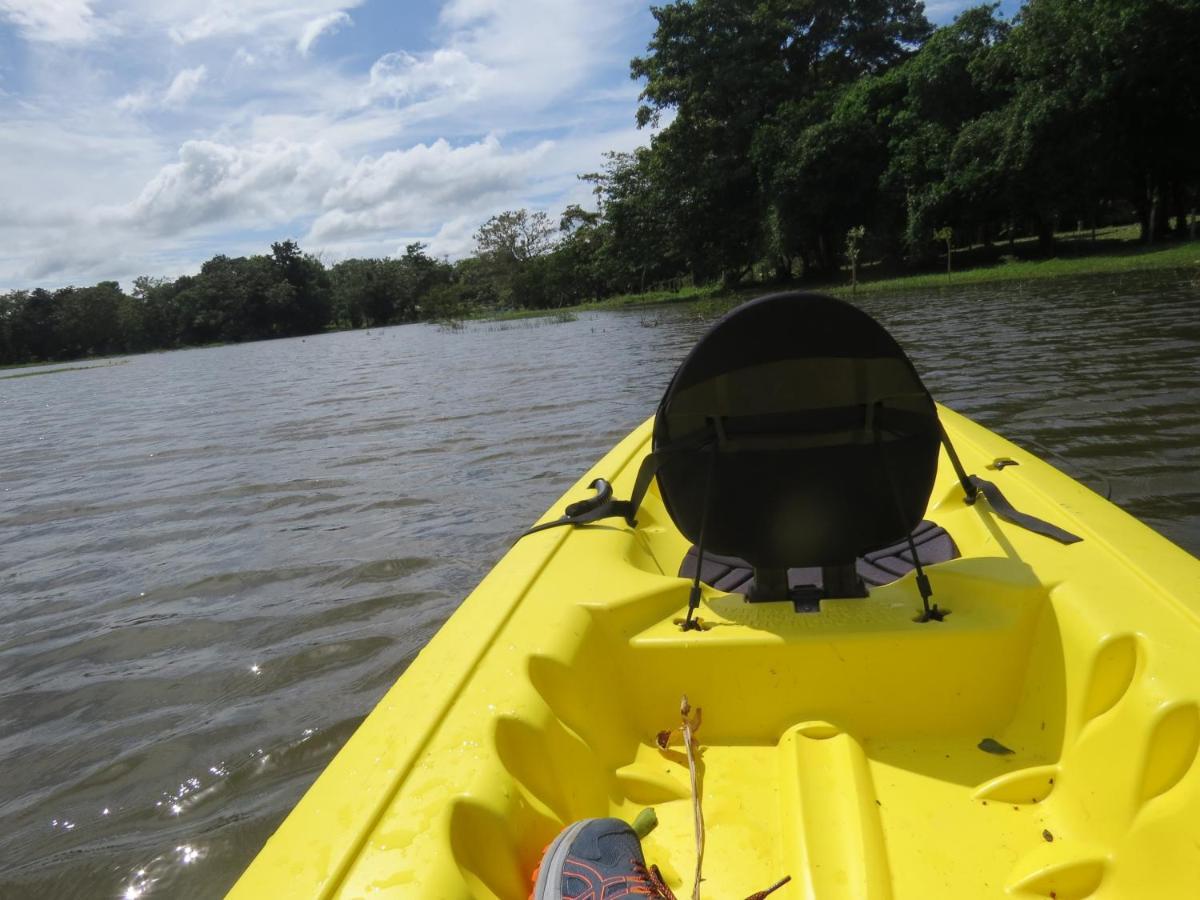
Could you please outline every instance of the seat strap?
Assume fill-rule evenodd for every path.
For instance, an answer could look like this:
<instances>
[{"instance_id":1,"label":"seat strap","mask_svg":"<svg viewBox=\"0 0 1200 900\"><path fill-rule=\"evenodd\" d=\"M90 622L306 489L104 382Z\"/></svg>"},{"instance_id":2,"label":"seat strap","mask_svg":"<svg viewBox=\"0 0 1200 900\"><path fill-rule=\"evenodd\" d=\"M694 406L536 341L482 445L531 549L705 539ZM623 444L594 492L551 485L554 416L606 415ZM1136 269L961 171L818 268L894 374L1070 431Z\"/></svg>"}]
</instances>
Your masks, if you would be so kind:
<instances>
[{"instance_id":1,"label":"seat strap","mask_svg":"<svg viewBox=\"0 0 1200 900\"><path fill-rule=\"evenodd\" d=\"M973 475L968 475L944 428L939 421L942 443L965 493L965 501L969 506L976 502L978 495L982 493L994 513L1001 518L1020 527L1064 544L1080 542L1082 538L1053 524L1017 510L994 483Z\"/></svg>"},{"instance_id":2,"label":"seat strap","mask_svg":"<svg viewBox=\"0 0 1200 900\"><path fill-rule=\"evenodd\" d=\"M559 519L534 526L522 533L521 537L554 527L582 525L606 518L621 517L631 528L636 526L636 514L657 472L674 456L682 452L702 449L713 441L712 432L702 431L688 437L652 451L643 459L639 467L630 499L620 500L613 498L611 484L605 479L596 479L588 486L597 492L596 496L568 505Z\"/></svg>"},{"instance_id":3,"label":"seat strap","mask_svg":"<svg viewBox=\"0 0 1200 900\"><path fill-rule=\"evenodd\" d=\"M697 565L689 595L686 617L681 624L681 631L701 630L700 624L694 617L702 596L701 577L704 562L705 544L711 501L711 496L717 460L717 445L714 441L711 445L709 465L706 477L700 533L697 545Z\"/></svg>"},{"instance_id":4,"label":"seat strap","mask_svg":"<svg viewBox=\"0 0 1200 900\"><path fill-rule=\"evenodd\" d=\"M938 425L941 437L941 441L945 449L965 494L965 501L969 506L975 502L978 489L971 480L971 476L968 475L939 417Z\"/></svg>"},{"instance_id":5,"label":"seat strap","mask_svg":"<svg viewBox=\"0 0 1200 900\"><path fill-rule=\"evenodd\" d=\"M1015 509L998 487L993 483L972 474L969 478L971 483L986 499L993 512L1001 518L1025 529L1052 539L1067 545L1080 542L1082 538L1058 526Z\"/></svg>"},{"instance_id":6,"label":"seat strap","mask_svg":"<svg viewBox=\"0 0 1200 900\"><path fill-rule=\"evenodd\" d=\"M613 500L611 483L598 477L589 484L589 488L596 491L596 496L568 505L559 519L534 526L522 533L520 537L556 527L581 525L607 518L626 515L625 509L628 505L628 501Z\"/></svg>"},{"instance_id":7,"label":"seat strap","mask_svg":"<svg viewBox=\"0 0 1200 900\"><path fill-rule=\"evenodd\" d=\"M916 620L917 622L943 621L946 614L936 603L929 603L933 596L933 591L928 577L924 571L916 545L912 535L912 528L907 528L906 533L907 542L914 565L916 584L924 607ZM876 425L874 432L875 445L884 474L889 486L899 521L904 519L904 509L900 494L882 438L880 428Z\"/></svg>"},{"instance_id":8,"label":"seat strap","mask_svg":"<svg viewBox=\"0 0 1200 900\"><path fill-rule=\"evenodd\" d=\"M607 518L621 517L631 527L636 527L636 514L657 472L677 453L702 449L715 438L711 431L700 431L688 437L652 451L641 461L630 498L626 500L613 499L611 485L604 479L596 479L588 486L597 492L596 496L568 505L559 519L531 527L521 537L554 527L585 524ZM1068 545L1082 541L1081 537L1049 522L1017 510L994 483L967 473L945 430L941 428L942 441L964 491L967 504L974 504L981 492L993 512L1002 519L1030 531Z\"/></svg>"}]
</instances>

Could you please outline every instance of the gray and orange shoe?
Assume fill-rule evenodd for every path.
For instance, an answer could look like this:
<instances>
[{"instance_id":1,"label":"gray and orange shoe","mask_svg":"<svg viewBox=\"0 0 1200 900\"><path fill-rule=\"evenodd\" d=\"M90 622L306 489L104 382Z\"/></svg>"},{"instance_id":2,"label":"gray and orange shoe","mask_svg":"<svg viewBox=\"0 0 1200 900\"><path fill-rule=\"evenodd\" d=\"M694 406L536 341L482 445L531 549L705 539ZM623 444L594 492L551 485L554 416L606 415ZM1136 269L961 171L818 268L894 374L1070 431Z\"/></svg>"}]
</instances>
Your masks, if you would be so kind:
<instances>
[{"instance_id":1,"label":"gray and orange shoe","mask_svg":"<svg viewBox=\"0 0 1200 900\"><path fill-rule=\"evenodd\" d=\"M671 897L669 890L664 894L662 881L647 870L639 839L631 827L623 821L614 818L583 819L567 827L545 850L540 865L534 876L534 889L530 900L614 900L631 896Z\"/></svg>"}]
</instances>

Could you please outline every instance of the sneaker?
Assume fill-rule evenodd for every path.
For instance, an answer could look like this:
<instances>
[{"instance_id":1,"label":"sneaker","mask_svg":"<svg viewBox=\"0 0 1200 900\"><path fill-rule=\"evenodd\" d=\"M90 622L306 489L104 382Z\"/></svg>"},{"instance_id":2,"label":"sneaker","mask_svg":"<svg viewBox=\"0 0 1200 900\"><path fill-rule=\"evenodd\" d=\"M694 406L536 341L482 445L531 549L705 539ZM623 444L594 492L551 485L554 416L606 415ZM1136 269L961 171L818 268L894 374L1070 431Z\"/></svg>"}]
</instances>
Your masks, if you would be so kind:
<instances>
[{"instance_id":1,"label":"sneaker","mask_svg":"<svg viewBox=\"0 0 1200 900\"><path fill-rule=\"evenodd\" d=\"M583 819L567 827L545 850L535 878L532 900L610 900L633 896L663 897L647 870L638 837L628 824L616 818Z\"/></svg>"}]
</instances>

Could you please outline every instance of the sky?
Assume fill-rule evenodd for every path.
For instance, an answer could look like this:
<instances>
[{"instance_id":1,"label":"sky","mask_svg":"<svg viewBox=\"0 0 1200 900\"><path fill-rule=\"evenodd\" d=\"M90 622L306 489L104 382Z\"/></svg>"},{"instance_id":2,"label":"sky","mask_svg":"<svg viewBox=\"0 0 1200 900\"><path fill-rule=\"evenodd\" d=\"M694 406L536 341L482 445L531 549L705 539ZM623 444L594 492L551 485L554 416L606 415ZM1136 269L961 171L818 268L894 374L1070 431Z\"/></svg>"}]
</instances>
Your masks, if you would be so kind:
<instances>
[{"instance_id":1,"label":"sky","mask_svg":"<svg viewBox=\"0 0 1200 900\"><path fill-rule=\"evenodd\" d=\"M523 207L545 210L554 218L570 203L592 204L590 189L576 175L600 168L606 150L628 151L651 138L633 122L640 87L629 78L629 60L644 51L655 26L646 0L36 0L0 0L0 289L120 281L128 288L136 275L173 276L197 271L202 261L220 252L232 256L267 252L272 241L291 238L329 263L351 256L397 256L413 240L428 243L430 253L454 259L470 253L478 226L499 211ZM934 23L946 23L970 2L933 0L926 11ZM1010 16L1018 4L1011 0L1001 7Z\"/></svg>"}]
</instances>

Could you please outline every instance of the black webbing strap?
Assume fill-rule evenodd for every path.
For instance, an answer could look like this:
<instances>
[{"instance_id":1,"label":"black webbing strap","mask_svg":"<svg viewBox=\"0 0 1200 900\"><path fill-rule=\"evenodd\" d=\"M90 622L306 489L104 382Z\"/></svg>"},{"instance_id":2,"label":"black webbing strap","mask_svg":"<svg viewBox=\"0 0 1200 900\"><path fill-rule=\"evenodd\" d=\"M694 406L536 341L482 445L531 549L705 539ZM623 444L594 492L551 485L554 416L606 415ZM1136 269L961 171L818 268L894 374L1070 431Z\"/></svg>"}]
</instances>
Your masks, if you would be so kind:
<instances>
[{"instance_id":1,"label":"black webbing strap","mask_svg":"<svg viewBox=\"0 0 1200 900\"><path fill-rule=\"evenodd\" d=\"M581 525L607 518L620 517L631 527L636 527L636 514L656 473L674 454L701 449L712 441L713 435L708 431L701 431L681 440L652 451L645 457L639 467L630 500L613 500L611 484L604 479L596 479L588 486L597 491L597 496L568 505L559 519L535 526L524 532L521 537L551 528L570 525Z\"/></svg>"},{"instance_id":2,"label":"black webbing strap","mask_svg":"<svg viewBox=\"0 0 1200 900\"><path fill-rule=\"evenodd\" d=\"M965 492L965 502L969 505L975 502L978 488L972 482L954 448L944 427L939 420L939 428L941 435L941 440L957 476Z\"/></svg>"},{"instance_id":3,"label":"black webbing strap","mask_svg":"<svg viewBox=\"0 0 1200 900\"><path fill-rule=\"evenodd\" d=\"M928 576L925 574L911 529L906 529L906 537L915 570L916 585L924 607L916 620L917 622L943 621L946 614L936 603L930 604L933 592ZM875 446L894 502L898 517L902 520L904 516L904 509L902 501L882 439L880 428L876 425L874 429Z\"/></svg>"},{"instance_id":4,"label":"black webbing strap","mask_svg":"<svg viewBox=\"0 0 1200 900\"><path fill-rule=\"evenodd\" d=\"M1012 505L995 484L977 476L967 474L943 426L939 424L943 445L965 493L965 502L969 505L975 503L979 494L983 494L994 513L1002 519L1030 531L1052 539L1064 544L1070 544L1082 541L1080 537L1057 526L1033 516L1019 511Z\"/></svg>"},{"instance_id":5,"label":"black webbing strap","mask_svg":"<svg viewBox=\"0 0 1200 900\"><path fill-rule=\"evenodd\" d=\"M624 509L627 502L612 499L612 486L604 479L596 479L588 486L597 492L595 497L567 505L562 517L553 521L536 525L524 532L521 537L554 527L585 524L602 519L625 514Z\"/></svg>"},{"instance_id":6,"label":"black webbing strap","mask_svg":"<svg viewBox=\"0 0 1200 900\"><path fill-rule=\"evenodd\" d=\"M636 514L657 472L675 454L702 449L717 437L711 430L702 430L651 452L645 457L640 465L629 501L613 499L611 485L604 479L595 479L589 487L597 491L596 496L569 505L559 519L529 528L521 537L550 528L569 525L581 525L607 518L620 517L631 527L636 526ZM966 472L944 428L939 425L943 445L965 493L965 502L973 504L981 492L997 516L1011 523L1064 544L1078 543L1082 538L1053 524L1017 510L994 483Z\"/></svg>"},{"instance_id":7,"label":"black webbing strap","mask_svg":"<svg viewBox=\"0 0 1200 900\"><path fill-rule=\"evenodd\" d=\"M689 597L685 620L681 624L681 631L701 630L700 624L694 617L702 596L701 577L704 562L705 544L711 501L712 488L717 460L717 442L712 442L711 447L710 460L706 478L700 531L697 546L697 562Z\"/></svg>"},{"instance_id":8,"label":"black webbing strap","mask_svg":"<svg viewBox=\"0 0 1200 900\"><path fill-rule=\"evenodd\" d=\"M710 421L710 428L696 432L684 438L672 442L652 451L643 459L636 476L634 486L628 501L615 501L613 514L623 516L630 527L636 526L636 514L657 472L677 454L700 450L713 444L717 437L714 431L715 427Z\"/></svg>"},{"instance_id":9,"label":"black webbing strap","mask_svg":"<svg viewBox=\"0 0 1200 900\"><path fill-rule=\"evenodd\" d=\"M1071 544L1080 542L1082 538L1055 525L1015 509L995 484L972 474L969 479L972 484L986 499L993 512L1003 519L1028 530L1055 540L1063 544Z\"/></svg>"}]
</instances>

